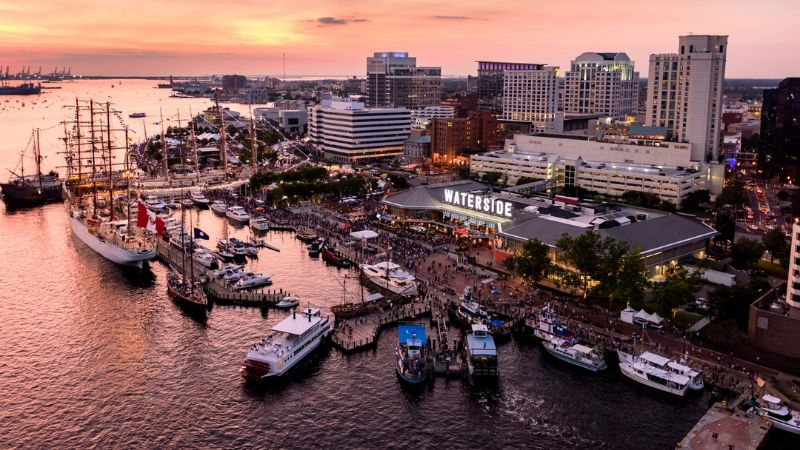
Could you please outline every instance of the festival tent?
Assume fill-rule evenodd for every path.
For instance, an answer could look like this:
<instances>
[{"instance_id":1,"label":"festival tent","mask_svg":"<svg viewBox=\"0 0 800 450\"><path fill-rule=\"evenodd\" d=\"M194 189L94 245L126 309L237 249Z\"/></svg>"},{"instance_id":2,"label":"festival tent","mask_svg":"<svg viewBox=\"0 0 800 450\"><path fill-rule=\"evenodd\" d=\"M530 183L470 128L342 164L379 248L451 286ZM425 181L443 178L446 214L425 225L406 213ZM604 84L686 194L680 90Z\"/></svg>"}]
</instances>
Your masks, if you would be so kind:
<instances>
[{"instance_id":1,"label":"festival tent","mask_svg":"<svg viewBox=\"0 0 800 450\"><path fill-rule=\"evenodd\" d=\"M648 320L650 318L650 314L648 313L643 309L633 315L633 318L636 319Z\"/></svg>"},{"instance_id":2,"label":"festival tent","mask_svg":"<svg viewBox=\"0 0 800 450\"><path fill-rule=\"evenodd\" d=\"M378 233L374 231L370 230L364 230L350 233L351 238L358 240L366 240L373 239L378 237Z\"/></svg>"},{"instance_id":3,"label":"festival tent","mask_svg":"<svg viewBox=\"0 0 800 450\"><path fill-rule=\"evenodd\" d=\"M660 317L657 313L653 313L653 314L649 316L646 320L652 323L659 324L664 322L664 319Z\"/></svg>"},{"instance_id":4,"label":"festival tent","mask_svg":"<svg viewBox=\"0 0 800 450\"><path fill-rule=\"evenodd\" d=\"M627 323L632 324L633 322L633 318L637 311L629 306L620 312L620 320Z\"/></svg>"}]
</instances>

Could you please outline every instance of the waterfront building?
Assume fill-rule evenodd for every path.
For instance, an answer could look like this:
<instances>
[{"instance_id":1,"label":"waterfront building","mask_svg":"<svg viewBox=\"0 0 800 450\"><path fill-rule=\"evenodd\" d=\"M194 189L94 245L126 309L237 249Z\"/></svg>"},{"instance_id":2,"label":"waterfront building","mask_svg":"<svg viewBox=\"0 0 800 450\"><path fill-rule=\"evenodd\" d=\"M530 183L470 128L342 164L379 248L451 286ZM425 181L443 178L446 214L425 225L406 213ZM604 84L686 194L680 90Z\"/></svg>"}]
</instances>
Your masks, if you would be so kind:
<instances>
[{"instance_id":1,"label":"waterfront building","mask_svg":"<svg viewBox=\"0 0 800 450\"><path fill-rule=\"evenodd\" d=\"M503 108L504 74L505 70L539 70L544 66L540 64L487 61L477 61L478 65L477 77L475 84L478 97L478 108L482 110L487 110L498 114L502 112Z\"/></svg>"},{"instance_id":2,"label":"waterfront building","mask_svg":"<svg viewBox=\"0 0 800 450\"><path fill-rule=\"evenodd\" d=\"M578 203L575 199L535 197L527 198L505 192L494 192L489 185L473 181L456 181L419 187L387 195L382 202L386 208L385 215L390 222L403 226L423 225L447 234L457 235L493 246L496 261L500 262L517 254L527 240L537 238L551 248L551 257L555 260L557 251L555 243L564 233L574 237L590 230L604 237L611 237L640 249L649 276L663 275L669 266L680 262L689 257L702 256L716 231L694 219L658 211L610 203Z\"/></svg>"},{"instance_id":3,"label":"waterfront building","mask_svg":"<svg viewBox=\"0 0 800 450\"><path fill-rule=\"evenodd\" d=\"M795 184L800 174L800 78L786 78L780 82L777 88L764 90L761 111L761 140L765 143L759 156L759 165L768 175L777 175L784 180L791 179Z\"/></svg>"},{"instance_id":4,"label":"waterfront building","mask_svg":"<svg viewBox=\"0 0 800 450\"><path fill-rule=\"evenodd\" d=\"M714 161L718 160L721 136L720 129L723 87L727 49L727 36L695 35L679 36L679 53L650 54L645 124L651 126L668 127L677 141L691 143L693 147L692 161Z\"/></svg>"},{"instance_id":5,"label":"waterfront building","mask_svg":"<svg viewBox=\"0 0 800 450\"><path fill-rule=\"evenodd\" d=\"M340 99L322 100L322 102L309 108L309 135L311 143L323 152L326 159L342 162L353 162L360 160L394 157L403 155L404 144L410 133L410 111L404 108L365 108L363 103L346 101Z\"/></svg>"},{"instance_id":6,"label":"waterfront building","mask_svg":"<svg viewBox=\"0 0 800 450\"><path fill-rule=\"evenodd\" d=\"M532 69L511 69L503 71L503 93L501 122L510 127L530 134L550 132L561 132L563 128L563 114L557 111L558 101L557 79L559 71L558 67L540 65Z\"/></svg>"},{"instance_id":7,"label":"waterfront building","mask_svg":"<svg viewBox=\"0 0 800 450\"><path fill-rule=\"evenodd\" d=\"M366 106L373 108L401 108L416 109L439 105L441 98L441 67L417 67L415 57L409 57L407 52L375 52L373 56L367 58L367 91Z\"/></svg>"},{"instance_id":8,"label":"waterfront building","mask_svg":"<svg viewBox=\"0 0 800 450\"><path fill-rule=\"evenodd\" d=\"M634 71L634 64L625 53L607 52L587 52L578 56L575 60L571 61L570 70L566 72L565 77L563 104L563 109L566 114L596 114L621 120L628 116L636 113L638 104L638 73Z\"/></svg>"},{"instance_id":9,"label":"waterfront building","mask_svg":"<svg viewBox=\"0 0 800 450\"><path fill-rule=\"evenodd\" d=\"M237 93L238 91L247 87L247 78L243 75L223 75L222 80L222 88L225 93Z\"/></svg>"}]
</instances>

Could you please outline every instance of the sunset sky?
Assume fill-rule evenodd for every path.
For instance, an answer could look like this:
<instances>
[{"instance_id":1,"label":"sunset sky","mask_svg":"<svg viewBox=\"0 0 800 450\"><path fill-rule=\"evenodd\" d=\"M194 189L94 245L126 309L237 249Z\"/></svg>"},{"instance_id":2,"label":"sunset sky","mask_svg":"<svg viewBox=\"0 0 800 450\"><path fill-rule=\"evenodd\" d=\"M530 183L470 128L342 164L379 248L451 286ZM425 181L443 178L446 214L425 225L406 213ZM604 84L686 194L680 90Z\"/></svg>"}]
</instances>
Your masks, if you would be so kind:
<instances>
[{"instance_id":1,"label":"sunset sky","mask_svg":"<svg viewBox=\"0 0 800 450\"><path fill-rule=\"evenodd\" d=\"M729 34L727 73L728 78L800 76L800 29L796 24L800 13L800 1L686 0L621 2L512 0L489 1L481 0L436 1L414 0L306 0L296 1L274 0L131 0L0 0L0 66L17 73L23 65L49 72L56 66L71 66L73 73L99 75L142 75L235 73L281 75L281 54L285 52L288 75L364 76L366 56L375 51L406 51L417 58L418 64L441 66L445 76L475 74L478 59L544 63L566 68L570 60L584 51L625 51L637 64L637 70L645 77L649 53L675 52L679 34Z\"/></svg>"}]
</instances>

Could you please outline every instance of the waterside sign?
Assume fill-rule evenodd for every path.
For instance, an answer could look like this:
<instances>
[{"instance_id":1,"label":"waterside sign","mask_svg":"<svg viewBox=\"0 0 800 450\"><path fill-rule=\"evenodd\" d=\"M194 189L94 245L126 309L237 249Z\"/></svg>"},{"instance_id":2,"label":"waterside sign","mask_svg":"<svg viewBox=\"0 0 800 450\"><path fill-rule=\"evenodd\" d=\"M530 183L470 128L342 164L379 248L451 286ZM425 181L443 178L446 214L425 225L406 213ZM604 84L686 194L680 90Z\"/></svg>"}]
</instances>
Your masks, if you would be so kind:
<instances>
[{"instance_id":1,"label":"waterside sign","mask_svg":"<svg viewBox=\"0 0 800 450\"><path fill-rule=\"evenodd\" d=\"M486 196L463 192L458 192L451 189L444 189L444 196L443 201L448 204L474 210L485 213L508 218L512 218L512 203L507 201L496 199Z\"/></svg>"}]
</instances>

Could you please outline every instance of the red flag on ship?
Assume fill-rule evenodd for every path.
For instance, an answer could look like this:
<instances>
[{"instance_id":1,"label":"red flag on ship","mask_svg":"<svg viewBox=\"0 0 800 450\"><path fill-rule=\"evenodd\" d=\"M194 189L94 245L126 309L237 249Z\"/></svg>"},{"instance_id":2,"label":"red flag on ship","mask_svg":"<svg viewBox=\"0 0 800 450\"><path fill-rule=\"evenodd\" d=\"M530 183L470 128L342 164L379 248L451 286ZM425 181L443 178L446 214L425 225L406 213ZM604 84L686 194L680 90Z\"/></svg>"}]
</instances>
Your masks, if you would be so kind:
<instances>
[{"instance_id":1,"label":"red flag on ship","mask_svg":"<svg viewBox=\"0 0 800 450\"><path fill-rule=\"evenodd\" d=\"M138 203L137 226L164 237L166 229L164 221L153 212L146 208L145 204L140 201Z\"/></svg>"}]
</instances>

